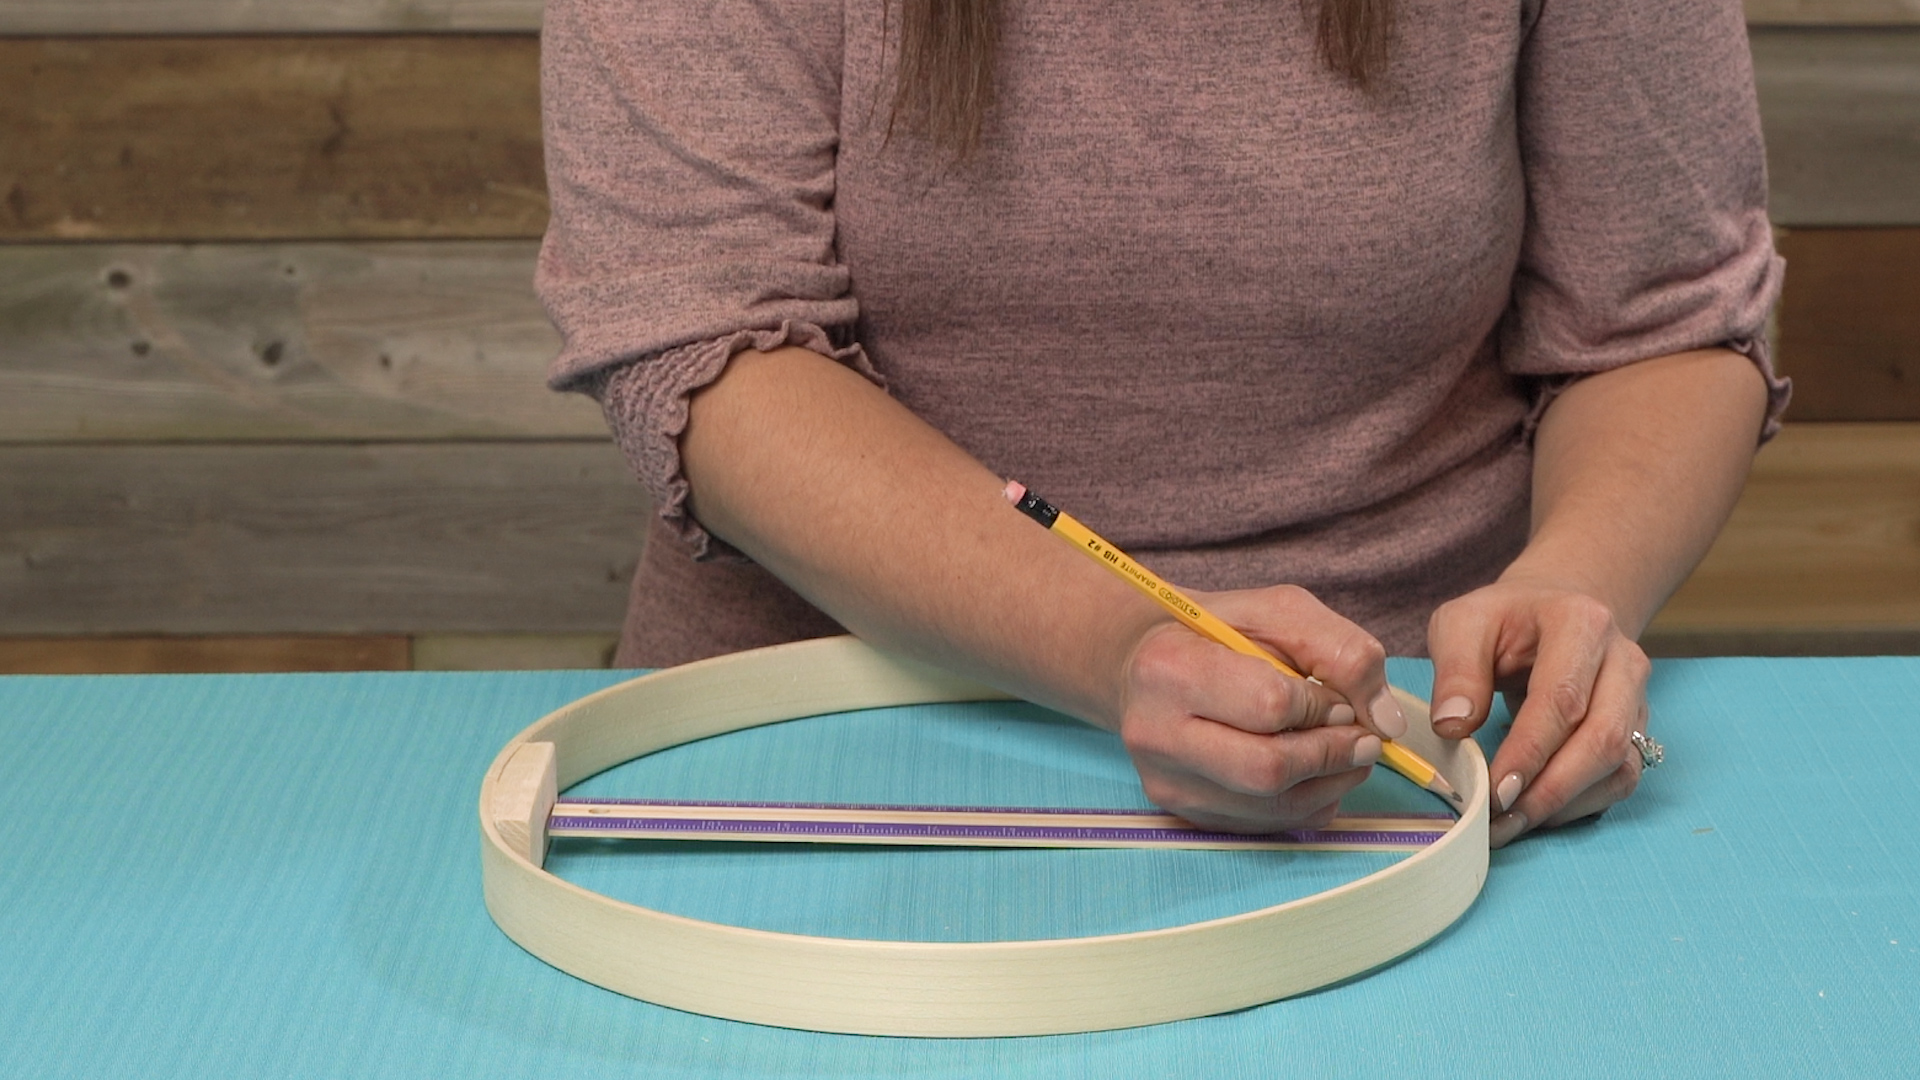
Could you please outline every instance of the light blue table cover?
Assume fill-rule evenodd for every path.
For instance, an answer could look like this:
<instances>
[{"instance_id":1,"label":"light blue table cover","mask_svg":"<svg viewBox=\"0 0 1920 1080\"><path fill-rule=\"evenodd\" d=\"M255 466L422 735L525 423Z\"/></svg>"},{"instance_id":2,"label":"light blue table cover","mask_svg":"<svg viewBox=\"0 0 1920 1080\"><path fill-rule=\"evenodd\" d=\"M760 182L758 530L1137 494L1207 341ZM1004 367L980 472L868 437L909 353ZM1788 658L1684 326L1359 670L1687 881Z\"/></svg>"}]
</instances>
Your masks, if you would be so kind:
<instances>
[{"instance_id":1,"label":"light blue table cover","mask_svg":"<svg viewBox=\"0 0 1920 1080\"><path fill-rule=\"evenodd\" d=\"M1317 993L1229 1015L1116 1032L1034 1038L938 1040L821 1035L712 1019L637 1002L572 979L524 953L491 924L479 896L476 800L483 769L511 735L556 706L624 677L612 672L2 678L0 699L0 1077L693 1077L1920 1076L1920 723L1920 660L1676 660L1658 665L1650 697L1669 763L1599 823L1535 837L1495 854L1482 898L1449 932L1394 965ZM608 894L699 917L811 933L954 940L1095 933L1181 923L1308 894L1383 866L1392 856L1270 853L977 851L567 842L555 844L555 871ZM1113 739L1018 704L897 710L800 721L669 751L591 780L579 790L638 796L1105 806L1145 805ZM1356 807L1430 806L1384 770L1353 800ZM1394 681L1424 694L1431 675L1422 663L1393 661Z\"/></svg>"}]
</instances>

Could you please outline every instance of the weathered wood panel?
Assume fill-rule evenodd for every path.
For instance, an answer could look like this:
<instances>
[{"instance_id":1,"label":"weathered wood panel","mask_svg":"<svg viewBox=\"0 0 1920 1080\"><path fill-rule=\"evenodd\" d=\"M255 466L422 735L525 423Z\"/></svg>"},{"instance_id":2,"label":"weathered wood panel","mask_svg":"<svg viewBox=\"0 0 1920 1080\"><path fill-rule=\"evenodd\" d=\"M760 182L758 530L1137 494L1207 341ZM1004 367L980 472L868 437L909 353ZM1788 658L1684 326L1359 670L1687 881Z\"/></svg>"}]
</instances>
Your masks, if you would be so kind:
<instances>
[{"instance_id":1,"label":"weathered wood panel","mask_svg":"<svg viewBox=\"0 0 1920 1080\"><path fill-rule=\"evenodd\" d=\"M539 236L547 215L539 122L537 39L526 35L405 37L0 39L0 240L64 239L493 238Z\"/></svg>"},{"instance_id":2,"label":"weathered wood panel","mask_svg":"<svg viewBox=\"0 0 1920 1080\"><path fill-rule=\"evenodd\" d=\"M534 242L498 242L242 245L0 245L0 442L602 437L605 427L591 401L545 391L542 377L558 342L530 290ZM1798 385L1791 418L1809 420L1920 420L1920 229L1786 231L1780 243L1790 262L1777 356Z\"/></svg>"},{"instance_id":3,"label":"weathered wood panel","mask_svg":"<svg viewBox=\"0 0 1920 1080\"><path fill-rule=\"evenodd\" d=\"M1920 630L1920 424L1802 424L1790 426L1777 441L1762 450L1747 488L1725 532L1701 566L1660 615L1654 626L1664 633L1763 630Z\"/></svg>"},{"instance_id":4,"label":"weathered wood panel","mask_svg":"<svg viewBox=\"0 0 1920 1080\"><path fill-rule=\"evenodd\" d=\"M1829 629L1800 630L1787 628L1775 629L1720 631L1669 631L1657 627L1644 634L1640 643L1650 657L1663 658L1727 656L1863 656L1920 655L1920 629L1871 630Z\"/></svg>"},{"instance_id":5,"label":"weathered wood panel","mask_svg":"<svg viewBox=\"0 0 1920 1080\"><path fill-rule=\"evenodd\" d=\"M0 34L171 34L408 31L538 31L542 10L539 0L8 0L0 6ZM1920 0L1745 0L1749 21L1757 25L1888 24L1920 22Z\"/></svg>"},{"instance_id":6,"label":"weathered wood panel","mask_svg":"<svg viewBox=\"0 0 1920 1080\"><path fill-rule=\"evenodd\" d=\"M0 633L11 635L450 632L610 634L618 625L643 523L642 499L612 447L582 442L384 446L132 447L0 447ZM1920 425L1800 425L1765 450L1726 534L1655 625L1662 635L1752 631L1898 631L1920 629Z\"/></svg>"},{"instance_id":7,"label":"weathered wood panel","mask_svg":"<svg viewBox=\"0 0 1920 1080\"><path fill-rule=\"evenodd\" d=\"M1783 25L1887 25L1920 24L1920 0L1745 0L1745 9L1750 26Z\"/></svg>"},{"instance_id":8,"label":"weathered wood panel","mask_svg":"<svg viewBox=\"0 0 1920 1080\"><path fill-rule=\"evenodd\" d=\"M444 35L391 37L0 39L0 239L190 240L533 237L545 226L546 206L539 141L536 38ZM1772 173L1775 220L1787 225L1920 224L1920 29L1833 30L1760 29L1753 42Z\"/></svg>"},{"instance_id":9,"label":"weathered wood panel","mask_svg":"<svg viewBox=\"0 0 1920 1080\"><path fill-rule=\"evenodd\" d=\"M644 498L611 444L554 442L384 445L0 447L0 635L474 632L612 633L618 629L644 528Z\"/></svg>"},{"instance_id":10,"label":"weathered wood panel","mask_svg":"<svg viewBox=\"0 0 1920 1080\"><path fill-rule=\"evenodd\" d=\"M379 439L604 436L605 428L592 401L545 390L544 371L559 342L532 293L534 242L246 245L0 245L0 441Z\"/></svg>"},{"instance_id":11,"label":"weathered wood panel","mask_svg":"<svg viewBox=\"0 0 1920 1080\"><path fill-rule=\"evenodd\" d=\"M410 669L410 641L402 635L376 636L321 636L0 638L0 674L220 673L254 672L405 670Z\"/></svg>"},{"instance_id":12,"label":"weathered wood panel","mask_svg":"<svg viewBox=\"0 0 1920 1080\"><path fill-rule=\"evenodd\" d=\"M1779 314L1778 355L1781 369L1796 380L1788 419L1821 421L1920 420L1920 229L1789 230L1780 243L1788 262L1787 282Z\"/></svg>"},{"instance_id":13,"label":"weathered wood panel","mask_svg":"<svg viewBox=\"0 0 1920 1080\"><path fill-rule=\"evenodd\" d=\"M412 659L415 670L524 670L603 669L610 666L618 643L618 633L561 635L504 634L470 634L420 635L413 639Z\"/></svg>"},{"instance_id":14,"label":"weathered wood panel","mask_svg":"<svg viewBox=\"0 0 1920 1080\"><path fill-rule=\"evenodd\" d=\"M1920 225L1920 28L1825 30L1757 29L1751 34L1757 87L1767 142L1771 192L1770 212L1776 223L1789 226Z\"/></svg>"},{"instance_id":15,"label":"weathered wood panel","mask_svg":"<svg viewBox=\"0 0 1920 1080\"><path fill-rule=\"evenodd\" d=\"M541 23L542 0L5 0L0 5L0 34L195 34L317 32L537 31Z\"/></svg>"}]
</instances>

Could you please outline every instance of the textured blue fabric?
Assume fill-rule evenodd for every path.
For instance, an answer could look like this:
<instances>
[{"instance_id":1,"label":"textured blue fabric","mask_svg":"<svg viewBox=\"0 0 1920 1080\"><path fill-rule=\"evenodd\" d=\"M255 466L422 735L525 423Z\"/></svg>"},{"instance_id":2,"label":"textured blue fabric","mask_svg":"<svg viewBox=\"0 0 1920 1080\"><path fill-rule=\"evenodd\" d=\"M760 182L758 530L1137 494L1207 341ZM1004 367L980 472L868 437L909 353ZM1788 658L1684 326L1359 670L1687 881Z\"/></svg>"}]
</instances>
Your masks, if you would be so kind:
<instances>
[{"instance_id":1,"label":"textured blue fabric","mask_svg":"<svg viewBox=\"0 0 1920 1080\"><path fill-rule=\"evenodd\" d=\"M924 1077L1591 1076L1912 1075L1920 1004L1920 724L1920 660L1677 661L1658 666L1651 697L1670 762L1602 822L1532 838L1498 854L1478 904L1429 947L1367 976L1304 997L1222 1017L1085 1036L953 1041L818 1035L715 1020L632 1001L564 976L519 950L488 921L478 890L476 796L483 769L510 735L555 706L620 678L608 673L0 678L0 821L0 1077ZM555 870L592 888L693 915L779 929L949 940L1082 933L1175 923L1274 902L1365 873L1392 857L1174 852L1014 852L569 845L556 850ZM1141 800L1113 741L1019 705L860 713L727 736L605 773L577 789L622 794L1125 806ZM1356 805L1422 806L1404 782L1380 776ZM1395 661L1395 681L1422 692L1426 667Z\"/></svg>"}]
</instances>

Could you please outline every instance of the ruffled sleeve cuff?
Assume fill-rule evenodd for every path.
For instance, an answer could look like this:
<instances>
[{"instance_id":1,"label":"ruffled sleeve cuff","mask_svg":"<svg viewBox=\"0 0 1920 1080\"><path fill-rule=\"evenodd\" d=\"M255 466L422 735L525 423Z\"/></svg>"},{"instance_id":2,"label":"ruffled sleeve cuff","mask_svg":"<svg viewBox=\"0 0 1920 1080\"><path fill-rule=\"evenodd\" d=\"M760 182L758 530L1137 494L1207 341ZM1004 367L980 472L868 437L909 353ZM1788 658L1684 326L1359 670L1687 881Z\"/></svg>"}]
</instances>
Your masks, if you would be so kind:
<instances>
[{"instance_id":1,"label":"ruffled sleeve cuff","mask_svg":"<svg viewBox=\"0 0 1920 1080\"><path fill-rule=\"evenodd\" d=\"M1768 406L1758 442L1764 445L1781 431L1781 419L1790 401L1792 385L1791 380L1778 374L1772 361L1770 342L1765 336L1724 342L1722 346L1745 356L1756 366L1766 383L1768 391Z\"/></svg>"},{"instance_id":2,"label":"ruffled sleeve cuff","mask_svg":"<svg viewBox=\"0 0 1920 1080\"><path fill-rule=\"evenodd\" d=\"M1770 342L1763 336L1722 341L1716 346L1744 355L1755 365L1766 384L1768 393L1767 409L1757 443L1762 446L1775 437L1781 429L1781 419L1790 401L1792 385L1791 380L1778 374L1772 360ZM1595 371L1542 378L1537 381L1532 407L1523 423L1522 434L1526 442L1531 443L1548 408L1565 389Z\"/></svg>"},{"instance_id":3,"label":"ruffled sleeve cuff","mask_svg":"<svg viewBox=\"0 0 1920 1080\"><path fill-rule=\"evenodd\" d=\"M599 371L571 386L598 399L616 442L653 501L658 515L690 548L693 559L742 558L736 551L710 534L686 511L689 486L683 471L679 442L687 424L690 396L718 379L731 359L745 350L767 351L790 346L803 347L844 364L879 385L885 384L859 344L836 345L826 330L815 324L789 320L772 329L744 330L688 344Z\"/></svg>"}]
</instances>

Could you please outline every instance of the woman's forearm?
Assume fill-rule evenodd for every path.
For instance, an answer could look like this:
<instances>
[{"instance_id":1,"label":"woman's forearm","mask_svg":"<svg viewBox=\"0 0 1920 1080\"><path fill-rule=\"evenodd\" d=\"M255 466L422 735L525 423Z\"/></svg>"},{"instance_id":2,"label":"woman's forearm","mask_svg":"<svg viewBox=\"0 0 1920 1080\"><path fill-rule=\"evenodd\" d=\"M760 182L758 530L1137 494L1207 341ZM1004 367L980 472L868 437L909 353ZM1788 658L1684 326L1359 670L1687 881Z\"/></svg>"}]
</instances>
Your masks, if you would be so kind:
<instances>
[{"instance_id":1,"label":"woman's forearm","mask_svg":"<svg viewBox=\"0 0 1920 1080\"><path fill-rule=\"evenodd\" d=\"M884 647L935 662L1109 728L1121 714L1120 673L1135 642L1162 617L1153 606L1016 512L1002 497L1003 480L859 375L811 351L793 348L736 356L721 379L695 396L681 447L695 517L856 633Z\"/></svg>"},{"instance_id":2,"label":"woman's forearm","mask_svg":"<svg viewBox=\"0 0 1920 1080\"><path fill-rule=\"evenodd\" d=\"M1533 494L1533 529L1528 547L1503 576L1503 580L1538 579L1569 585L1608 604L1621 630L1634 639L1704 555L1734 505L1747 475L1766 407L1767 389L1752 361L1727 349L1710 349L1661 357L1587 377L1572 385L1550 404L1537 433Z\"/></svg>"},{"instance_id":3,"label":"woman's forearm","mask_svg":"<svg viewBox=\"0 0 1920 1080\"><path fill-rule=\"evenodd\" d=\"M859 375L810 351L791 349L737 355L719 380L694 398L681 449L697 518L859 635L881 646L939 664L1118 732L1152 801L1205 827L1254 832L1323 825L1406 723L1386 683L1380 642L1300 589L1283 586L1208 594L1218 614L1320 682L1285 677L1274 666L1207 640L1176 624L1158 605L1020 514L1002 497L1003 481Z\"/></svg>"}]
</instances>

